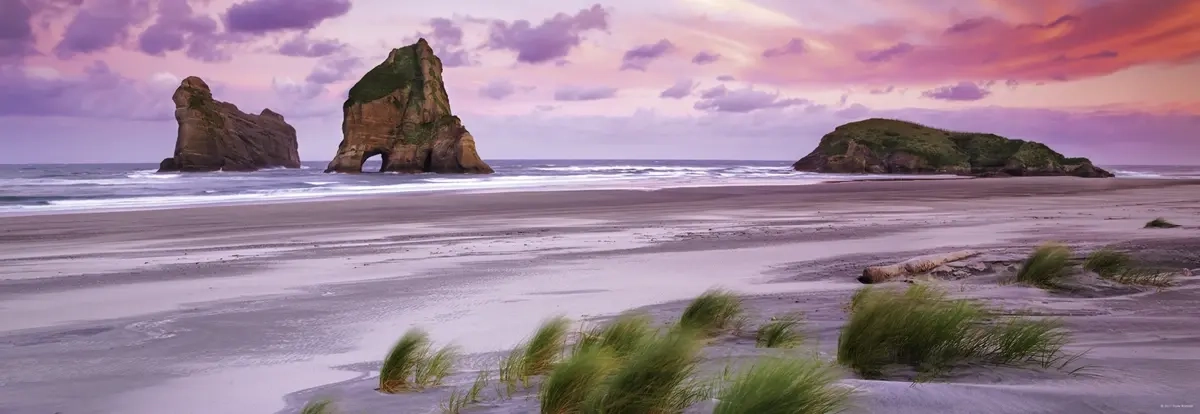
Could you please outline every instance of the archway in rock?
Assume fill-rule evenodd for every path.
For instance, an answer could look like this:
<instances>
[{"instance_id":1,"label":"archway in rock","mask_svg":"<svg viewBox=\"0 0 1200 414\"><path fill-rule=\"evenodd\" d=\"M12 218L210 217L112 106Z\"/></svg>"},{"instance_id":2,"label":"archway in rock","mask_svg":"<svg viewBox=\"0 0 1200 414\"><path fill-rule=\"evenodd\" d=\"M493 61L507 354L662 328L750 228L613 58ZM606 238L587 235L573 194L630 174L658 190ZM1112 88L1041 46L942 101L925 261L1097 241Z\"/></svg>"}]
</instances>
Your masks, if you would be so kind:
<instances>
[{"instance_id":1,"label":"archway in rock","mask_svg":"<svg viewBox=\"0 0 1200 414\"><path fill-rule=\"evenodd\" d=\"M375 172L383 172L384 167L387 165L388 157L386 153L378 152L368 153L364 155L362 163L359 169L360 172L370 171Z\"/></svg>"}]
</instances>

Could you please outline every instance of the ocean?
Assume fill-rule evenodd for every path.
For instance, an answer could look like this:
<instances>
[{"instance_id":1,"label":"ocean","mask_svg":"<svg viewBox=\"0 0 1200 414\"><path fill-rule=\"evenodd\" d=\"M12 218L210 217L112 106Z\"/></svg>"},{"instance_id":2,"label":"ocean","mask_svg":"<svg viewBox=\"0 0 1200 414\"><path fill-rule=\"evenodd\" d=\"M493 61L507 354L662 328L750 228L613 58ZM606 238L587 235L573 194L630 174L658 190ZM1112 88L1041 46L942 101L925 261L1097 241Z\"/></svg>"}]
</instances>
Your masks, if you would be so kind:
<instances>
[{"instance_id":1,"label":"ocean","mask_svg":"<svg viewBox=\"0 0 1200 414\"><path fill-rule=\"evenodd\" d=\"M207 204L255 203L278 201L407 193L443 192L552 191L587 189L622 189L651 190L664 188L725 185L794 185L849 180L911 178L940 178L936 176L862 175L816 174L792 171L788 161L582 160L489 160L497 173L485 176L475 175L396 174L387 173L329 174L322 172L327 162L304 162L302 169L276 169L245 173L220 172L208 173L156 173L157 164L104 164L0 165L0 215L63 211L154 209ZM1105 166L1121 178L1200 178L1200 166ZM378 160L364 166L364 171L379 170Z\"/></svg>"}]
</instances>

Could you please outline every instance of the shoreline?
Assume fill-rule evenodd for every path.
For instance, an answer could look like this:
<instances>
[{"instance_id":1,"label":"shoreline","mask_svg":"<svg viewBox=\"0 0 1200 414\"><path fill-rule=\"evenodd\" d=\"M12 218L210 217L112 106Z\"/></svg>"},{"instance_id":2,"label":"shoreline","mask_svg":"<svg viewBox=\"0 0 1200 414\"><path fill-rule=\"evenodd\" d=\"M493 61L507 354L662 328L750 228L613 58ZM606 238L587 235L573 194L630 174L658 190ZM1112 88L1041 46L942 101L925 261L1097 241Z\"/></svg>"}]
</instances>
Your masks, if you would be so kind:
<instances>
[{"instance_id":1,"label":"shoreline","mask_svg":"<svg viewBox=\"0 0 1200 414\"><path fill-rule=\"evenodd\" d=\"M407 396L382 396L367 386L385 350L409 326L426 326L437 342L453 341L471 355L458 370L464 375L491 365L486 355L513 346L544 318L560 312L581 321L634 309L675 315L680 303L713 286L725 286L748 296L750 302L810 303L825 346L838 322L836 301L860 285L854 279L863 267L936 251L979 248L1004 257L1022 255L1039 240L1059 240L1084 250L1119 240L1146 246L1163 239L1168 252L1189 247L1200 224L1193 206L1200 204L1200 180L1101 180L1045 177L972 180L852 182L835 185L702 187L640 191L620 190L384 196L343 200L0 218L0 310L21 316L0 323L0 369L8 375L0 389L0 411L22 413L97 411L148 414L184 406L219 412L292 412L310 396L331 394L346 401L343 410L421 412L437 404L449 388ZM1145 221L1163 215L1185 226L1176 230L1142 230ZM502 404L478 411L504 413L522 408ZM974 286L978 295L1009 292ZM902 388L880 394L909 398ZM1079 300L1065 300L1060 306L1083 306ZM755 312L772 313L778 306L770 305ZM948 395L946 401L963 401L962 395ZM995 398L1015 396L998 390ZM63 387L81 391L63 395Z\"/></svg>"}]
</instances>

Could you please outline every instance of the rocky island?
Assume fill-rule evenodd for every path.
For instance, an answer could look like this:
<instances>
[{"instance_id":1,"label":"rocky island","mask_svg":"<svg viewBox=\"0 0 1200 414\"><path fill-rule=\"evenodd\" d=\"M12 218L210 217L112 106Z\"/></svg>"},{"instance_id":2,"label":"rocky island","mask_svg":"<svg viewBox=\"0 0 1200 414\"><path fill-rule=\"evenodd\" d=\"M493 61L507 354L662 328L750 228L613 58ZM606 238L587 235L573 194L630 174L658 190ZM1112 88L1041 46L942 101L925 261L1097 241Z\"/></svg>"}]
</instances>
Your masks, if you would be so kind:
<instances>
[{"instance_id":1,"label":"rocky island","mask_svg":"<svg viewBox=\"0 0 1200 414\"><path fill-rule=\"evenodd\" d=\"M494 172L477 154L473 137L464 127L460 119L452 114L442 75L442 63L423 37L414 44L392 50L386 59L363 76L350 90L343 107L343 139L333 160L329 164L325 172L359 173L366 159L378 155L382 158L381 171L409 173L471 173L484 174Z\"/></svg>"},{"instance_id":2,"label":"rocky island","mask_svg":"<svg viewBox=\"0 0 1200 414\"><path fill-rule=\"evenodd\" d=\"M1095 166L1086 158L1068 158L1039 142L1010 139L993 134L954 132L929 127L905 121L874 118L842 125L823 137L815 150L792 165L795 170L825 173L915 174L947 174L981 176L1043 176L1114 177L1111 173Z\"/></svg>"},{"instance_id":3,"label":"rocky island","mask_svg":"<svg viewBox=\"0 0 1200 414\"><path fill-rule=\"evenodd\" d=\"M172 99L176 106L175 117L179 125L174 156L163 160L160 164L159 172L253 171L264 168L300 168L296 131L281 115L266 108L258 115L242 113L235 105L214 99L210 88L202 79L192 76L183 80Z\"/></svg>"}]
</instances>

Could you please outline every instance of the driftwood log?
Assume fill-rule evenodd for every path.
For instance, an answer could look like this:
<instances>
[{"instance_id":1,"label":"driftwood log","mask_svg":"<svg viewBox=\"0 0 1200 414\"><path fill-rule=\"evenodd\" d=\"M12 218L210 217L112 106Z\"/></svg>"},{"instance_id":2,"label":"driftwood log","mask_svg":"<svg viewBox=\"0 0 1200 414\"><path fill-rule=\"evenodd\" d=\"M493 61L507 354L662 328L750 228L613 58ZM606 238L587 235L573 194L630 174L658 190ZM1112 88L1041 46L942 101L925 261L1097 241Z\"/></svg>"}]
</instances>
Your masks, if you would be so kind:
<instances>
[{"instance_id":1,"label":"driftwood log","mask_svg":"<svg viewBox=\"0 0 1200 414\"><path fill-rule=\"evenodd\" d=\"M873 266L865 268L862 274L857 280L864 284L870 284L886 282L898 276L920 274L931 270L946 263L958 261L978 255L980 252L973 250L962 250L948 253L920 256L896 264L884 266Z\"/></svg>"}]
</instances>

